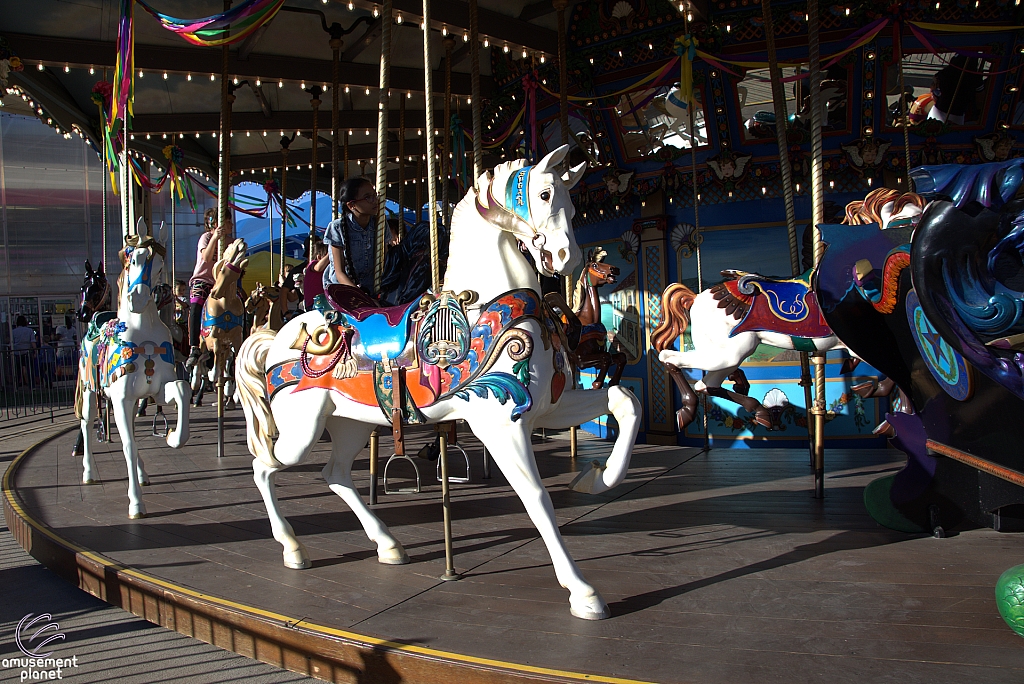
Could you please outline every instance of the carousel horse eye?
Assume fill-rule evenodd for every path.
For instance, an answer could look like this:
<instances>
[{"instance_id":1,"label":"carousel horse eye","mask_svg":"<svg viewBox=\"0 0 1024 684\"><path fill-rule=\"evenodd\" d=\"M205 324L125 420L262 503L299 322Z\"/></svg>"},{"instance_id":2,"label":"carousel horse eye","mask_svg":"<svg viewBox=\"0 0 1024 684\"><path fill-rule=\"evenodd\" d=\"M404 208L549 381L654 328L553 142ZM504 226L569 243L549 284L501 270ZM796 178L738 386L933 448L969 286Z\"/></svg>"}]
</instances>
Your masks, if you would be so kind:
<instances>
[{"instance_id":1,"label":"carousel horse eye","mask_svg":"<svg viewBox=\"0 0 1024 684\"><path fill-rule=\"evenodd\" d=\"M540 195L540 199L545 202L550 201L551 197L551 194L549 190L544 190Z\"/></svg>"}]
</instances>

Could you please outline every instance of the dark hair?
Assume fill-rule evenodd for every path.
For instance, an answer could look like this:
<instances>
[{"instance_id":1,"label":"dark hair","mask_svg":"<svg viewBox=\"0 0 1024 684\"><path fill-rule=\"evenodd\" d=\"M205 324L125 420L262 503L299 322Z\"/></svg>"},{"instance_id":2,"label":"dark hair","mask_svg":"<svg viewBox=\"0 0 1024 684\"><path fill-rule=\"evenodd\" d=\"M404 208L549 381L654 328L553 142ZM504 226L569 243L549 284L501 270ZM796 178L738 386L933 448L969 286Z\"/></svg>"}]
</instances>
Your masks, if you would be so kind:
<instances>
[{"instance_id":1,"label":"dark hair","mask_svg":"<svg viewBox=\"0 0 1024 684\"><path fill-rule=\"evenodd\" d=\"M369 185L373 188L373 182L365 177L360 176L350 178L343 181L339 190L339 201L343 211L348 211L346 203L356 200L360 189L365 185Z\"/></svg>"},{"instance_id":2,"label":"dark hair","mask_svg":"<svg viewBox=\"0 0 1024 684\"><path fill-rule=\"evenodd\" d=\"M179 286L179 285L188 287L187 286L187 282L185 280L181 279L175 279L174 284L175 287Z\"/></svg>"},{"instance_id":3,"label":"dark hair","mask_svg":"<svg viewBox=\"0 0 1024 684\"><path fill-rule=\"evenodd\" d=\"M16 320L15 327L27 327L28 323L26 317L23 315L19 315Z\"/></svg>"}]
</instances>

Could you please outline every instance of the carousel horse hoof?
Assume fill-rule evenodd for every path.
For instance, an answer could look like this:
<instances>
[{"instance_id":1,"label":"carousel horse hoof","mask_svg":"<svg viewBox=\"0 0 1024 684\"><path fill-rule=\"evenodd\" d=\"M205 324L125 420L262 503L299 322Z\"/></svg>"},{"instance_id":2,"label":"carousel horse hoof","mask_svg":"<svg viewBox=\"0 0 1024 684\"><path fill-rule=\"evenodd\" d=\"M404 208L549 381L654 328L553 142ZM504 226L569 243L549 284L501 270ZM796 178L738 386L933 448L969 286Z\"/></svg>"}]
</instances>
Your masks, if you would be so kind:
<instances>
[{"instance_id":1,"label":"carousel horse hoof","mask_svg":"<svg viewBox=\"0 0 1024 684\"><path fill-rule=\"evenodd\" d=\"M677 430L682 431L694 421L696 414L695 405L694 408L690 409L686 407L677 410L676 414Z\"/></svg>"},{"instance_id":2,"label":"carousel horse hoof","mask_svg":"<svg viewBox=\"0 0 1024 684\"><path fill-rule=\"evenodd\" d=\"M305 548L300 546L299 548L293 551L286 551L283 553L284 565L289 568L299 570L308 569L313 567Z\"/></svg>"},{"instance_id":3,"label":"carousel horse hoof","mask_svg":"<svg viewBox=\"0 0 1024 684\"><path fill-rule=\"evenodd\" d=\"M609 618L611 614L607 605L600 596L595 594L587 600L577 605L570 601L570 613L575 617L586 620L601 620Z\"/></svg>"},{"instance_id":4,"label":"carousel horse hoof","mask_svg":"<svg viewBox=\"0 0 1024 684\"><path fill-rule=\"evenodd\" d=\"M877 382L874 380L870 380L865 382L854 385L849 388L862 399L870 398L877 388Z\"/></svg>"},{"instance_id":5,"label":"carousel horse hoof","mask_svg":"<svg viewBox=\"0 0 1024 684\"><path fill-rule=\"evenodd\" d=\"M588 494L596 494L605 491L607 488L601 479L601 475L606 467L597 461L591 461L583 471L579 473L573 481L569 484L569 488L573 491Z\"/></svg>"},{"instance_id":6,"label":"carousel horse hoof","mask_svg":"<svg viewBox=\"0 0 1024 684\"><path fill-rule=\"evenodd\" d=\"M90 478L88 479L83 479L82 484L88 485L99 484L99 481L95 479Z\"/></svg>"},{"instance_id":7,"label":"carousel horse hoof","mask_svg":"<svg viewBox=\"0 0 1024 684\"><path fill-rule=\"evenodd\" d=\"M598 389L602 389L604 382L603 384L603 381L600 382L596 381L594 382L593 382L591 387L596 390Z\"/></svg>"},{"instance_id":8,"label":"carousel horse hoof","mask_svg":"<svg viewBox=\"0 0 1024 684\"><path fill-rule=\"evenodd\" d=\"M138 506L130 506L129 511L129 518L133 520L141 519L145 518L147 514L144 506L140 505Z\"/></svg>"},{"instance_id":9,"label":"carousel horse hoof","mask_svg":"<svg viewBox=\"0 0 1024 684\"><path fill-rule=\"evenodd\" d=\"M410 563L410 559L402 546L398 546L385 550L378 550L378 562L387 565L402 565Z\"/></svg>"},{"instance_id":10,"label":"carousel horse hoof","mask_svg":"<svg viewBox=\"0 0 1024 684\"><path fill-rule=\"evenodd\" d=\"M770 415L764 408L757 408L754 413L754 422L759 425L769 430L773 430L773 426Z\"/></svg>"}]
</instances>

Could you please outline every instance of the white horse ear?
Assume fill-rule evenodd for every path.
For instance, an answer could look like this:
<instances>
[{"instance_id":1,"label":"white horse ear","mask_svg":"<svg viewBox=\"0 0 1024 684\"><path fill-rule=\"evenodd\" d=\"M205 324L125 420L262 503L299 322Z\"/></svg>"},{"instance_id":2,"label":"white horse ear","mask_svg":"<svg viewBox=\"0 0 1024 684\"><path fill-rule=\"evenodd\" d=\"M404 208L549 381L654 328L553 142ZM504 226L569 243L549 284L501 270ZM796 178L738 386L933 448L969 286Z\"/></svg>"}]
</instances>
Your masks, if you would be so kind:
<instances>
[{"instance_id":1,"label":"white horse ear","mask_svg":"<svg viewBox=\"0 0 1024 684\"><path fill-rule=\"evenodd\" d=\"M144 219L140 217L137 222L136 230L136 234L141 237L147 235L148 235L148 227Z\"/></svg>"},{"instance_id":2,"label":"white horse ear","mask_svg":"<svg viewBox=\"0 0 1024 684\"><path fill-rule=\"evenodd\" d=\"M564 173L561 178L567 189L572 189L582 178L586 171L587 163L585 160L575 167L571 168L568 172Z\"/></svg>"},{"instance_id":3,"label":"white horse ear","mask_svg":"<svg viewBox=\"0 0 1024 684\"><path fill-rule=\"evenodd\" d=\"M544 157L537 166L537 171L542 172L549 172L559 165L563 160L570 149L568 143L557 148Z\"/></svg>"}]
</instances>

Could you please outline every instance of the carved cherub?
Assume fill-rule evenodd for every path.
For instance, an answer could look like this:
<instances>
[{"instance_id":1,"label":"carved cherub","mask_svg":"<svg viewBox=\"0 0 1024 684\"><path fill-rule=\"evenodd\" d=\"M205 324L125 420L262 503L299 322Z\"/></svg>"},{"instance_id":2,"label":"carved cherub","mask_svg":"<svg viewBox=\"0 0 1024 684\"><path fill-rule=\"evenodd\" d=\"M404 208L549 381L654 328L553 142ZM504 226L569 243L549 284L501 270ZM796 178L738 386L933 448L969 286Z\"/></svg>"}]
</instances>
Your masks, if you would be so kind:
<instances>
[{"instance_id":1,"label":"carved cherub","mask_svg":"<svg viewBox=\"0 0 1024 684\"><path fill-rule=\"evenodd\" d=\"M890 141L877 139L867 136L840 147L846 154L851 165L854 169L860 172L880 166L884 159L884 154L891 145Z\"/></svg>"}]
</instances>

